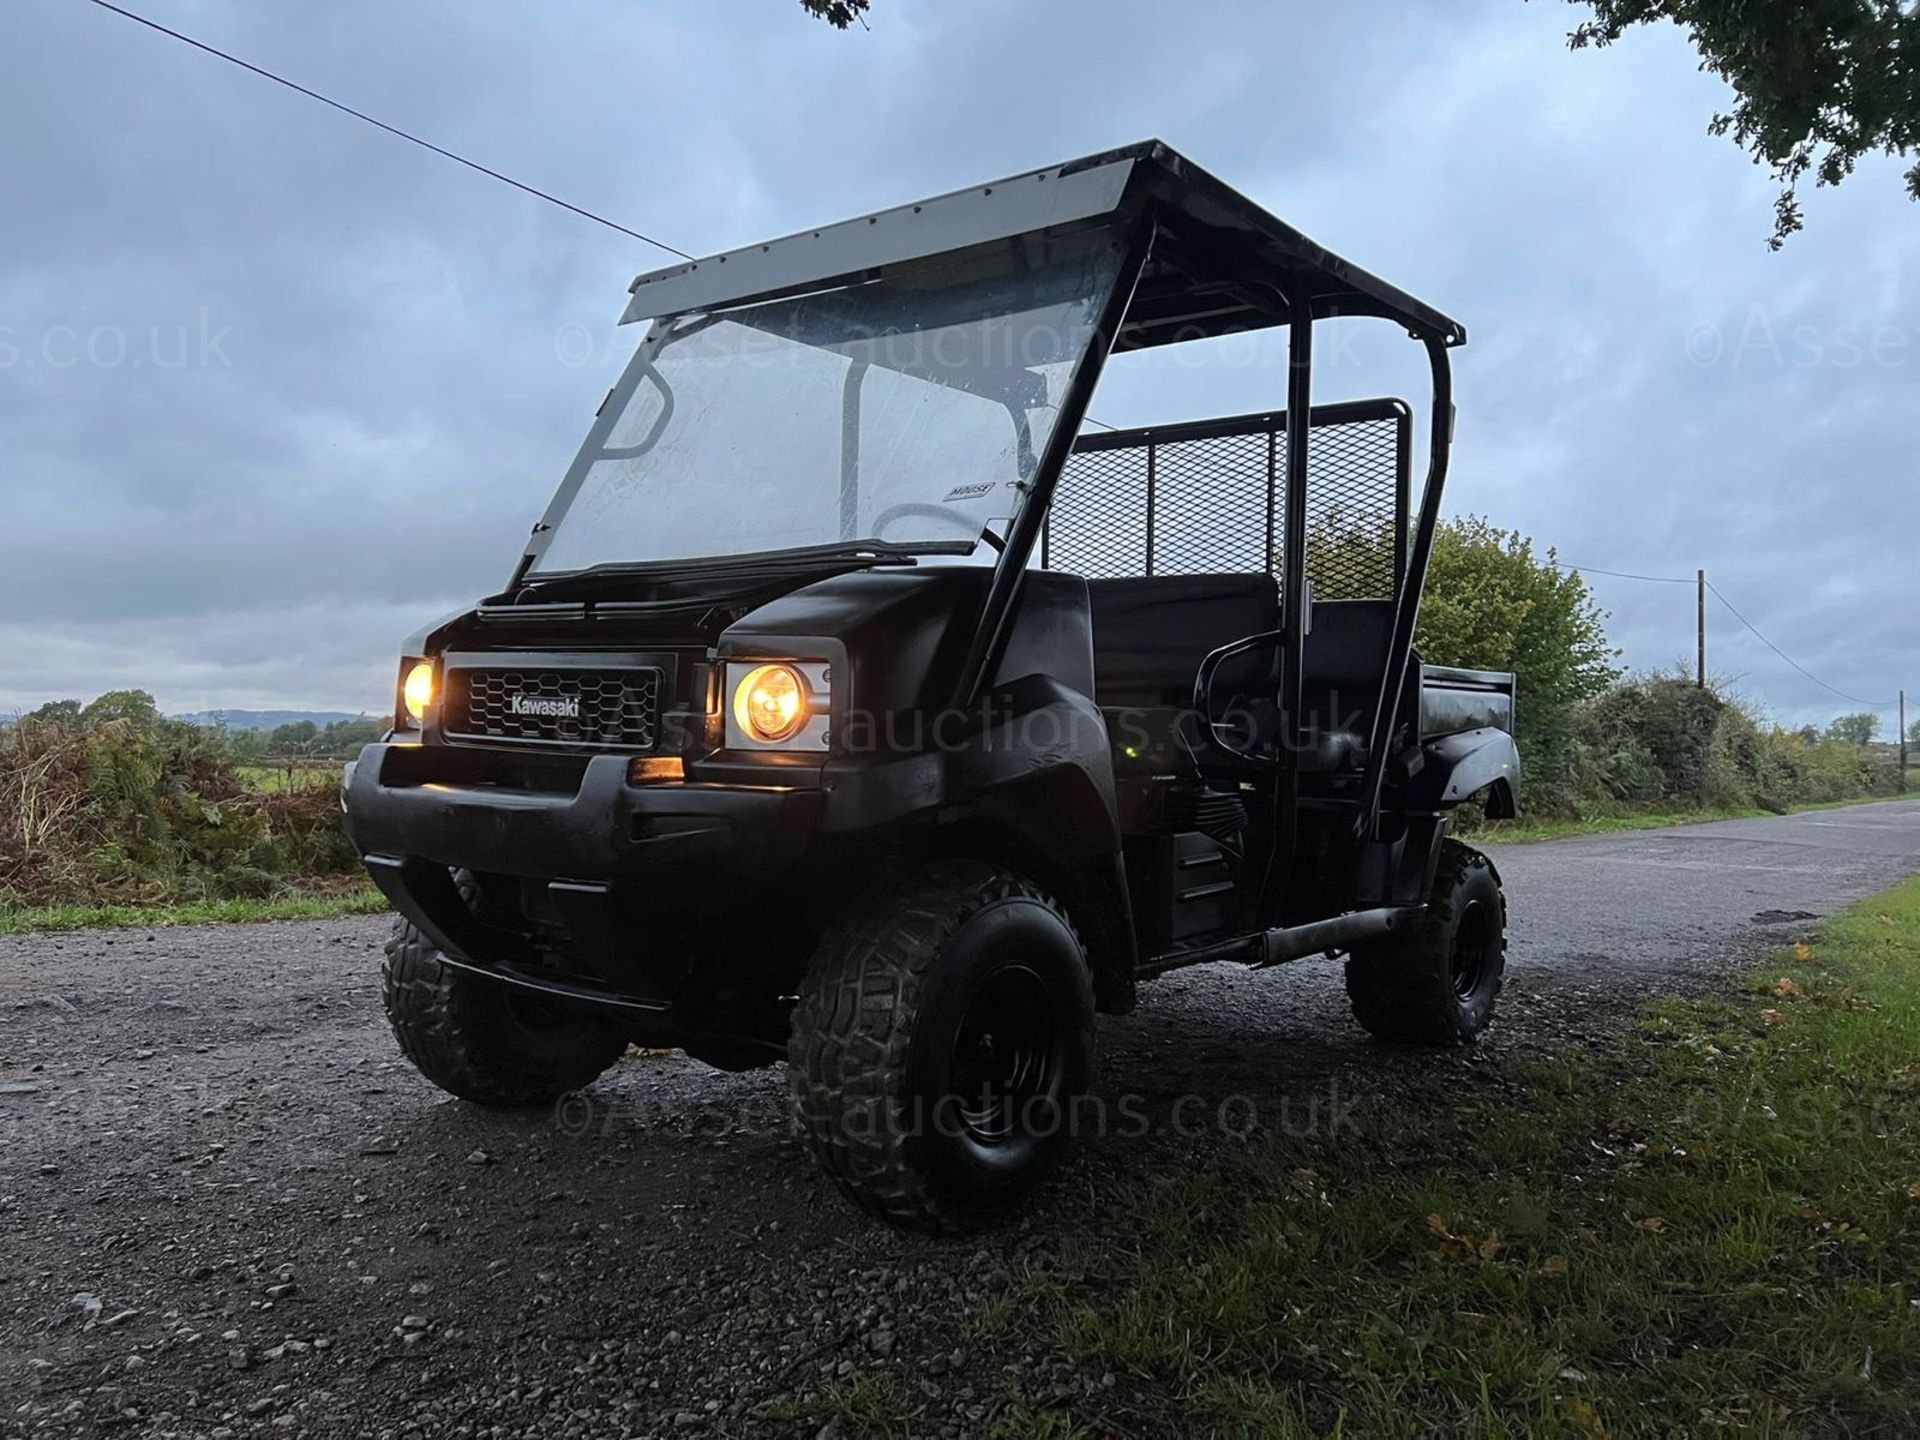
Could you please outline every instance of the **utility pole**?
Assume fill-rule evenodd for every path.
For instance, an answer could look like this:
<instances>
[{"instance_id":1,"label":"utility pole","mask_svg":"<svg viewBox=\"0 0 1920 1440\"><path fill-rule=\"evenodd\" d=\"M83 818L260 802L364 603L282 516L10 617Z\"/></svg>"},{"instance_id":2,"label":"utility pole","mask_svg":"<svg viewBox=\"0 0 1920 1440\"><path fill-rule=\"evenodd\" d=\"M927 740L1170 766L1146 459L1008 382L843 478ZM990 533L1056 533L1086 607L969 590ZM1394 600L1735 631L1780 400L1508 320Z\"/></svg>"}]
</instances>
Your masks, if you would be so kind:
<instances>
[{"instance_id":1,"label":"utility pole","mask_svg":"<svg viewBox=\"0 0 1920 1440\"><path fill-rule=\"evenodd\" d=\"M1706 648L1706 585L1704 568L1697 570L1697 687L1705 688L1707 675Z\"/></svg>"},{"instance_id":2,"label":"utility pole","mask_svg":"<svg viewBox=\"0 0 1920 1440\"><path fill-rule=\"evenodd\" d=\"M1904 793L1907 787L1906 782L1908 759L1908 734L1905 692L1902 688L1899 692L1899 745L1900 789Z\"/></svg>"}]
</instances>

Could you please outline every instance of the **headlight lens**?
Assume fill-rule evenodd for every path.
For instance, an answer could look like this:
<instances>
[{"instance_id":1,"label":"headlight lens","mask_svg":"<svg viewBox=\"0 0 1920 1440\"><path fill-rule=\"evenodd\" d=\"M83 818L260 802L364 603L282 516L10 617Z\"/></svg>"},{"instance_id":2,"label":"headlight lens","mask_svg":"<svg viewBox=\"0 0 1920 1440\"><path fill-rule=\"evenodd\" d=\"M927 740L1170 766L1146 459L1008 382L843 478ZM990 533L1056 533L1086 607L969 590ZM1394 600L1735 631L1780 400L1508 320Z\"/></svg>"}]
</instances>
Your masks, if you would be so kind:
<instances>
[{"instance_id":1,"label":"headlight lens","mask_svg":"<svg viewBox=\"0 0 1920 1440\"><path fill-rule=\"evenodd\" d=\"M763 742L774 743L792 738L808 720L810 706L810 693L806 680L796 668L783 664L768 664L755 667L746 674L736 687L733 704L735 720L746 734Z\"/></svg>"},{"instance_id":2,"label":"headlight lens","mask_svg":"<svg viewBox=\"0 0 1920 1440\"><path fill-rule=\"evenodd\" d=\"M434 699L435 685L435 667L432 661L420 661L411 666L407 672L402 687L402 699L405 710L416 724L422 723Z\"/></svg>"}]
</instances>

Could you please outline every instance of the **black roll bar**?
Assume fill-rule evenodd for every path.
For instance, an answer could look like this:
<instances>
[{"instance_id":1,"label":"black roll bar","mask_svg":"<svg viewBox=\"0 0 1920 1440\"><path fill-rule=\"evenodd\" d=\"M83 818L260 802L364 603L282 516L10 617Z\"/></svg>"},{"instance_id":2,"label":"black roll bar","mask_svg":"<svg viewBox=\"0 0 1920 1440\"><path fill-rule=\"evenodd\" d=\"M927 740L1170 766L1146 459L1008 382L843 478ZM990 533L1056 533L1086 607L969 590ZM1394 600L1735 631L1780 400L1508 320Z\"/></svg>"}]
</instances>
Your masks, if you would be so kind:
<instances>
[{"instance_id":1,"label":"black roll bar","mask_svg":"<svg viewBox=\"0 0 1920 1440\"><path fill-rule=\"evenodd\" d=\"M1415 629L1434 542L1450 454L1454 419L1450 362L1445 338L1425 333L1419 336L1427 351L1433 381L1429 424L1429 460L1420 509L1402 583L1398 589L1386 663L1370 729L1367 758L1352 835L1358 840L1371 839L1377 834L1381 793L1394 718L1404 689Z\"/></svg>"},{"instance_id":2,"label":"black roll bar","mask_svg":"<svg viewBox=\"0 0 1920 1440\"><path fill-rule=\"evenodd\" d=\"M1032 486L1016 516L1000 557L954 689L954 708L964 713L974 710L1000 654L1027 565L1047 517L1061 473L1076 442L1108 354L1120 332L1135 291L1152 253L1156 222L1150 212L1135 222L1135 230L1123 250L1121 265L1093 336L1075 367L1046 446L1033 471Z\"/></svg>"},{"instance_id":3,"label":"black roll bar","mask_svg":"<svg viewBox=\"0 0 1920 1440\"><path fill-rule=\"evenodd\" d=\"M1258 913L1263 921L1282 903L1291 876L1298 837L1299 769L1303 724L1304 642L1307 626L1306 528L1309 449L1311 432L1312 300L1302 287L1290 285L1281 291L1289 311L1286 439L1282 573L1279 711L1282 729L1272 842L1257 899ZM1291 423L1291 417L1306 417L1305 423Z\"/></svg>"}]
</instances>

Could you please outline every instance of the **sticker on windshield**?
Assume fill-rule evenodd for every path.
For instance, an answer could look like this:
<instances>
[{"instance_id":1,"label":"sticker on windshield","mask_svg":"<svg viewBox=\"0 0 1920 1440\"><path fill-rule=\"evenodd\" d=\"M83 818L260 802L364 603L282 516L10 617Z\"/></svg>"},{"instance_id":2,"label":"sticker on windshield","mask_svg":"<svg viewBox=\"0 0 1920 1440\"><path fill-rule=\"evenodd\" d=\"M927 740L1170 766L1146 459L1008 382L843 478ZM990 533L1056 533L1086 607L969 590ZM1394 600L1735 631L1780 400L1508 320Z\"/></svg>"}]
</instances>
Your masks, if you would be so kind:
<instances>
[{"instance_id":1,"label":"sticker on windshield","mask_svg":"<svg viewBox=\"0 0 1920 1440\"><path fill-rule=\"evenodd\" d=\"M944 504L978 499L987 495L996 487L994 482L957 485L944 496Z\"/></svg>"}]
</instances>

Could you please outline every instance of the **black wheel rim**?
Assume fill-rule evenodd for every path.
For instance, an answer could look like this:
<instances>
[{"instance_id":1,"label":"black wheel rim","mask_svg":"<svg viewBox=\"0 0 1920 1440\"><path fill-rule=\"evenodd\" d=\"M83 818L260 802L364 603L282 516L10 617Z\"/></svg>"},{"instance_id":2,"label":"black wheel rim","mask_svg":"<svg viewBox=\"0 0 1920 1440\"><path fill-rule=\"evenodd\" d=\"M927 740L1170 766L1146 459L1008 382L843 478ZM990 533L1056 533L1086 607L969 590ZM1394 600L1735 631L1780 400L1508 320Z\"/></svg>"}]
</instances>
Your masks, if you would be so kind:
<instances>
[{"instance_id":1,"label":"black wheel rim","mask_svg":"<svg viewBox=\"0 0 1920 1440\"><path fill-rule=\"evenodd\" d=\"M1452 980L1456 997L1464 1001L1472 998L1482 987L1492 961L1493 943L1492 927L1485 907L1480 902L1471 902L1466 906L1455 928L1451 968Z\"/></svg>"},{"instance_id":2,"label":"black wheel rim","mask_svg":"<svg viewBox=\"0 0 1920 1440\"><path fill-rule=\"evenodd\" d=\"M1062 1039L1054 1002L1038 973L1023 964L998 969L975 995L956 1034L950 1062L950 1085L960 1127L973 1142L990 1148L1009 1145L1040 1118L1034 1114L1036 1104L1054 1095L1063 1064Z\"/></svg>"}]
</instances>

